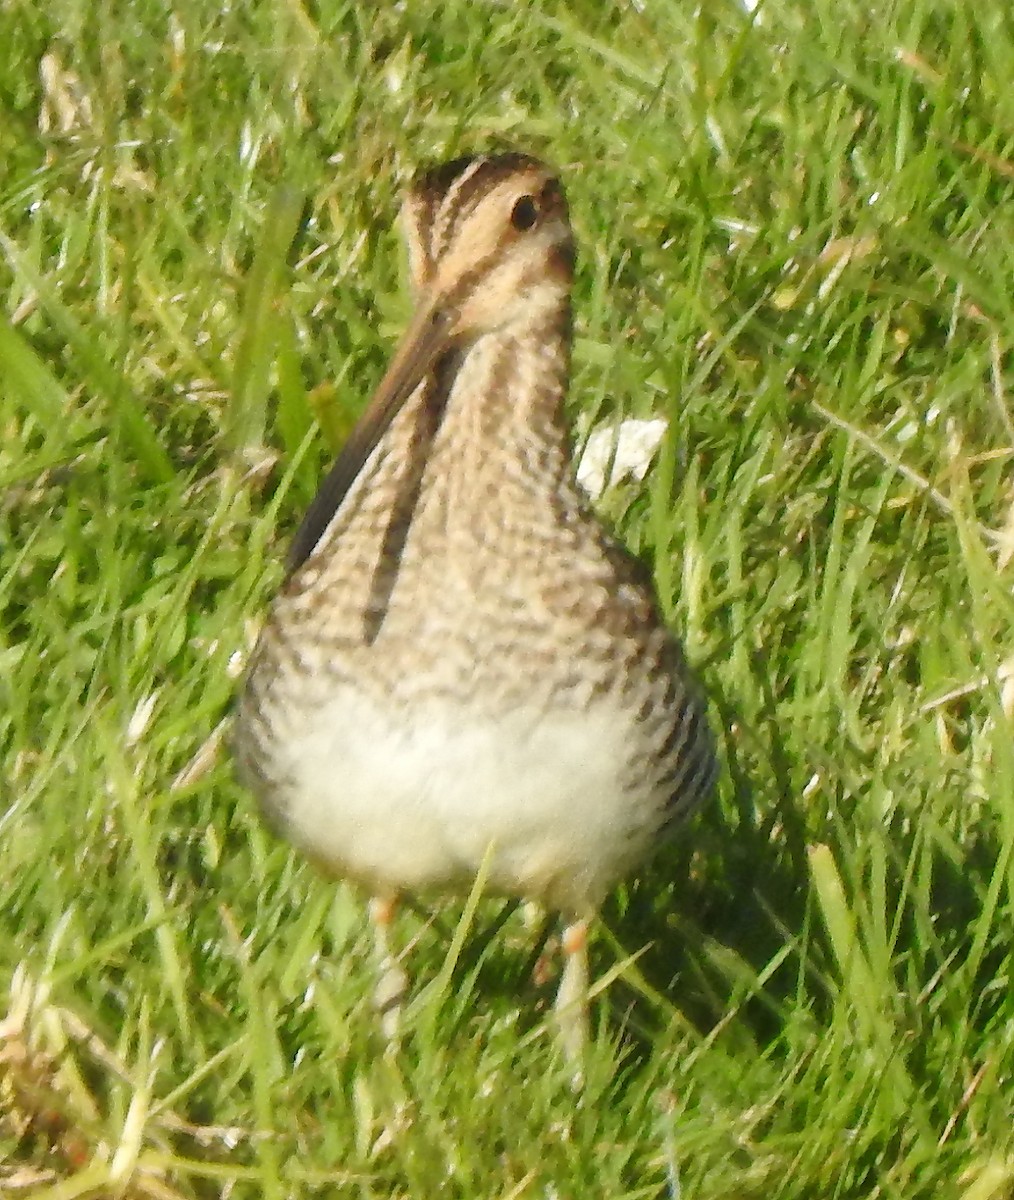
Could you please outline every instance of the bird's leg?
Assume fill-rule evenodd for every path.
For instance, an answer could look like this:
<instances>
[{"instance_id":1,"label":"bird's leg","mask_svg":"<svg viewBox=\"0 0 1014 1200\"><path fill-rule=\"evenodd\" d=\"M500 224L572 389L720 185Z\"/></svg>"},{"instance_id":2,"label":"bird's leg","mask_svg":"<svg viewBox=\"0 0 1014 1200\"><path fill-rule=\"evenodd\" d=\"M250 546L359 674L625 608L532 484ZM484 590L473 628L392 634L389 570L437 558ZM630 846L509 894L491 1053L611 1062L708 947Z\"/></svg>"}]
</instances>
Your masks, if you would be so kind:
<instances>
[{"instance_id":1,"label":"bird's leg","mask_svg":"<svg viewBox=\"0 0 1014 1200\"><path fill-rule=\"evenodd\" d=\"M389 1044L395 1047L399 1037L402 1002L407 991L408 979L400 964L391 952L388 933L396 908L396 901L393 897L374 898L369 902L369 913L374 932L374 946L377 969L377 981L374 996L374 1004L380 1016L381 1028Z\"/></svg>"},{"instance_id":2,"label":"bird's leg","mask_svg":"<svg viewBox=\"0 0 1014 1200\"><path fill-rule=\"evenodd\" d=\"M564 956L564 966L556 1001L556 1015L563 1049L568 1062L575 1071L575 1080L580 1079L588 1033L588 976L587 945L588 923L586 919L579 919L566 926L561 937Z\"/></svg>"}]
</instances>

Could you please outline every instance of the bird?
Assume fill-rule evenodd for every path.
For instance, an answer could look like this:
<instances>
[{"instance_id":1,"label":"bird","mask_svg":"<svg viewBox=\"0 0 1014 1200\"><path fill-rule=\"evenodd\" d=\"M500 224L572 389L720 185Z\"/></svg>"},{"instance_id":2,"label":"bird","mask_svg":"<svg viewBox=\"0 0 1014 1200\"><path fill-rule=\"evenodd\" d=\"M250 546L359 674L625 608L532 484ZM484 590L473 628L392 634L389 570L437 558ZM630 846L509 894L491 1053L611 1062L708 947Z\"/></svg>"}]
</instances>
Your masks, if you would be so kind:
<instances>
[{"instance_id":1,"label":"bird","mask_svg":"<svg viewBox=\"0 0 1014 1200\"><path fill-rule=\"evenodd\" d=\"M409 981L388 939L398 898L467 894L480 877L485 893L534 901L562 916L564 964L554 1010L565 1056L579 1064L588 1039L588 927L610 890L645 861L714 790L718 766L705 691L663 618L650 573L598 519L577 482L564 404L570 380L575 242L563 187L552 167L524 152L476 153L422 169L407 189L401 211L414 313L376 391L326 475L292 542L285 575L251 655L235 714L234 755L267 823L332 877L355 883L367 893L379 961L375 1000L392 1039Z\"/></svg>"}]
</instances>

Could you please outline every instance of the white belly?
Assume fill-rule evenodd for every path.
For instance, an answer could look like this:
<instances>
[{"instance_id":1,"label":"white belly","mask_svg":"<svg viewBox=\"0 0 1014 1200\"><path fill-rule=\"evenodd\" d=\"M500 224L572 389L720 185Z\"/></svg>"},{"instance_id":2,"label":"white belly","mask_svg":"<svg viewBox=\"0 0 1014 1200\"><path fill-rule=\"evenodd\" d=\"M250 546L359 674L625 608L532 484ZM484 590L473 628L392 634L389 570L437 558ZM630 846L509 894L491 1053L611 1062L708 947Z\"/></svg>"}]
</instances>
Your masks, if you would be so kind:
<instances>
[{"instance_id":1,"label":"white belly","mask_svg":"<svg viewBox=\"0 0 1014 1200\"><path fill-rule=\"evenodd\" d=\"M298 737L279 739L286 761L276 763L287 783L269 802L287 837L331 872L358 880L378 893L467 886L483 868L491 891L538 897L554 908L580 910L595 905L628 865L643 856L667 796L641 790L632 796L623 781L632 733L629 719L608 702L585 714L517 712L496 720L470 714L469 709L441 701L390 714L351 688L342 688L301 722Z\"/></svg>"}]
</instances>

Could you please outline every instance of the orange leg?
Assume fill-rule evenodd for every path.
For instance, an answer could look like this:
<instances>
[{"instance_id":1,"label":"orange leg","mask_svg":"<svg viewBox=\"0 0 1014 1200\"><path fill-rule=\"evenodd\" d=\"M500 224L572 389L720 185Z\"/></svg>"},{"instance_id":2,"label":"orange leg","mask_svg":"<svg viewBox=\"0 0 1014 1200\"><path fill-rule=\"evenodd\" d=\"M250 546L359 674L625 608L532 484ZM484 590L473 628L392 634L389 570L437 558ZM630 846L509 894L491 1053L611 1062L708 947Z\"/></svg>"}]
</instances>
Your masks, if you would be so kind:
<instances>
[{"instance_id":1,"label":"orange leg","mask_svg":"<svg viewBox=\"0 0 1014 1200\"><path fill-rule=\"evenodd\" d=\"M381 1028L389 1044L395 1046L399 1038L401 1010L408 984L407 975L391 952L388 933L398 904L394 897L372 898L369 904L369 914L374 933L374 947L377 966L377 981L374 996L374 1004L380 1016Z\"/></svg>"},{"instance_id":2,"label":"orange leg","mask_svg":"<svg viewBox=\"0 0 1014 1200\"><path fill-rule=\"evenodd\" d=\"M562 939L564 966L556 1002L556 1016L564 1053L575 1072L575 1082L580 1083L582 1065L588 1034L588 978L587 945L588 921L581 918L565 927Z\"/></svg>"}]
</instances>

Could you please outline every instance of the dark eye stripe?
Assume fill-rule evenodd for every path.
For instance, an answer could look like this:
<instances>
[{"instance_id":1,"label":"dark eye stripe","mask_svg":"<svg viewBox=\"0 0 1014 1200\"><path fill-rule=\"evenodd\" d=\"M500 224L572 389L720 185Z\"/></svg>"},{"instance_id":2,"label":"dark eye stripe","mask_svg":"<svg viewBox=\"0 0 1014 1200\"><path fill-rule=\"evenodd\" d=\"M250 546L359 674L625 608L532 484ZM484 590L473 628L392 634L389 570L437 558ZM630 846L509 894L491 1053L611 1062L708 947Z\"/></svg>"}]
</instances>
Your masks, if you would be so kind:
<instances>
[{"instance_id":1,"label":"dark eye stripe","mask_svg":"<svg viewBox=\"0 0 1014 1200\"><path fill-rule=\"evenodd\" d=\"M454 312L469 294L474 290L475 285L487 272L491 264L500 258L500 249L498 245L490 254L479 260L465 273L458 279L452 291L447 294L444 302L448 311Z\"/></svg>"}]
</instances>

